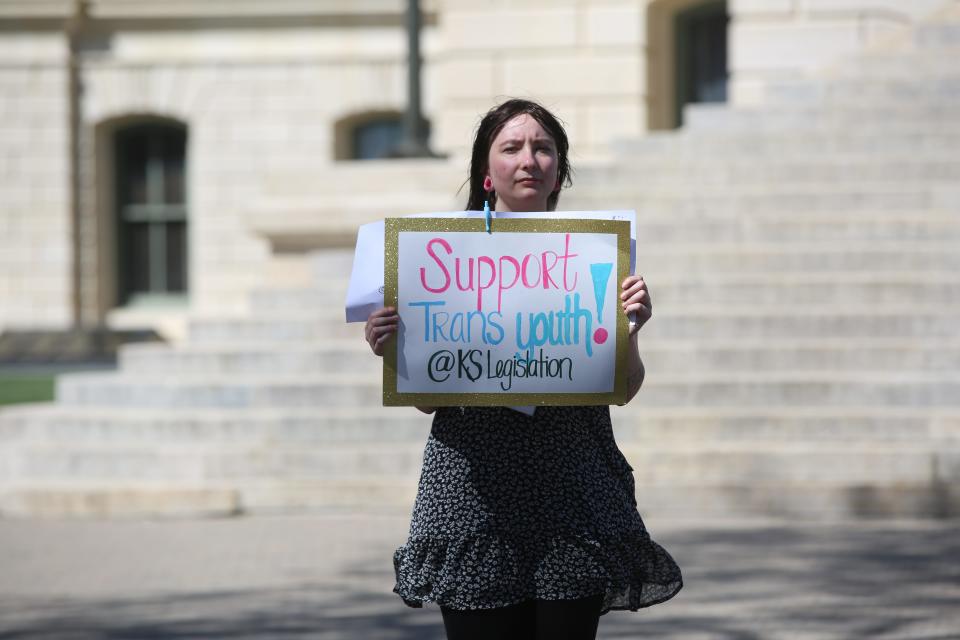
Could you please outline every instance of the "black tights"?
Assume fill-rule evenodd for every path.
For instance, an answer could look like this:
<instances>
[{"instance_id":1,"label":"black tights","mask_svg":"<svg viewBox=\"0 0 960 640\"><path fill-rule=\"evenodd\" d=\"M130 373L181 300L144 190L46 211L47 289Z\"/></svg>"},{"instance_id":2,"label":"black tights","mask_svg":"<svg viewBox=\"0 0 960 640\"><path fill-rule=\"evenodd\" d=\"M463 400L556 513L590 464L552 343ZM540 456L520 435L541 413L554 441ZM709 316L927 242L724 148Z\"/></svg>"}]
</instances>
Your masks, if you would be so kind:
<instances>
[{"instance_id":1,"label":"black tights","mask_svg":"<svg viewBox=\"0 0 960 640\"><path fill-rule=\"evenodd\" d=\"M553 601L533 600L502 608L479 610L456 610L440 607L448 640L595 640L603 594L583 599Z\"/></svg>"}]
</instances>

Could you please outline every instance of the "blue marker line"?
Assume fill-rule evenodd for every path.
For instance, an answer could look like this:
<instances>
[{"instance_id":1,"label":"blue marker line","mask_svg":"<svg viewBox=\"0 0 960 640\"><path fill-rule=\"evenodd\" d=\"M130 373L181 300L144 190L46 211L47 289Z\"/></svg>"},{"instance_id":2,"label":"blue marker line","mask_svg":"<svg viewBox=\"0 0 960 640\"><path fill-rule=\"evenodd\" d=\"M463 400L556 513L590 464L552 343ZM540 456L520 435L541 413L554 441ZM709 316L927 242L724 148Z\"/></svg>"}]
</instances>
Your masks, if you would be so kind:
<instances>
[{"instance_id":1,"label":"blue marker line","mask_svg":"<svg viewBox=\"0 0 960 640\"><path fill-rule=\"evenodd\" d=\"M593 282L597 311L598 324L603 324L602 313L604 306L605 296L607 285L612 269L613 263L596 263L590 264L590 268Z\"/></svg>"}]
</instances>

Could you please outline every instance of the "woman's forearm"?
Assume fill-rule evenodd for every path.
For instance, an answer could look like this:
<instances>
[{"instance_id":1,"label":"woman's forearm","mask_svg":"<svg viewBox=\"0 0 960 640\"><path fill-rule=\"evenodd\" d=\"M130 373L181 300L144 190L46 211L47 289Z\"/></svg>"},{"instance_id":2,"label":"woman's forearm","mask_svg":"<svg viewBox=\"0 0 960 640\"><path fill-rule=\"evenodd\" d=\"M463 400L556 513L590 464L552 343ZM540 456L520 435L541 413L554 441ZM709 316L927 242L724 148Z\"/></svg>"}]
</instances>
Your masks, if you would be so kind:
<instances>
[{"instance_id":1,"label":"woman's forearm","mask_svg":"<svg viewBox=\"0 0 960 640\"><path fill-rule=\"evenodd\" d=\"M645 369L641 358L639 354L639 350L636 333L629 340L627 362L627 393L625 403L629 403L637 393L641 387L645 376Z\"/></svg>"}]
</instances>

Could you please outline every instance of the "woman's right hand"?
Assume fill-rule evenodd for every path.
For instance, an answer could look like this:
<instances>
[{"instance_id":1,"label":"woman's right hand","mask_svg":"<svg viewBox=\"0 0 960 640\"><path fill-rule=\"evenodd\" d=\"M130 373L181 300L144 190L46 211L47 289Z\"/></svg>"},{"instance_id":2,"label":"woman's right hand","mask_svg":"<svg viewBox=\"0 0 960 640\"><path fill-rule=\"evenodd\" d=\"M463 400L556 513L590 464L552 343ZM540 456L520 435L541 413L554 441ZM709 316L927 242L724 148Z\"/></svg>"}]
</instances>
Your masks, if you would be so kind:
<instances>
[{"instance_id":1,"label":"woman's right hand","mask_svg":"<svg viewBox=\"0 0 960 640\"><path fill-rule=\"evenodd\" d=\"M389 307L383 307L371 313L368 318L365 325L365 337L374 354L382 357L385 343L398 328L399 318L395 308Z\"/></svg>"}]
</instances>

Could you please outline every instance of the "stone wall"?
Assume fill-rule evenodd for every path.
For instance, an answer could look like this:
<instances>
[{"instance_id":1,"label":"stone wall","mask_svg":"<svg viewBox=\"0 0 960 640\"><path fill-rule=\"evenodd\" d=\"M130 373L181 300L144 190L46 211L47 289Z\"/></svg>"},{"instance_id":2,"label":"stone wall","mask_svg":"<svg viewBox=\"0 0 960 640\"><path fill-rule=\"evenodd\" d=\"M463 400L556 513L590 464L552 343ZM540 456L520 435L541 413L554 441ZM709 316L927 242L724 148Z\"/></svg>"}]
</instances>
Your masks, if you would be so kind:
<instances>
[{"instance_id":1,"label":"stone wall","mask_svg":"<svg viewBox=\"0 0 960 640\"><path fill-rule=\"evenodd\" d=\"M63 63L66 45L62 36L46 33L7 32L0 36L0 327L58 327L69 322L71 315L70 286L71 261L69 220L67 77Z\"/></svg>"},{"instance_id":2,"label":"stone wall","mask_svg":"<svg viewBox=\"0 0 960 640\"><path fill-rule=\"evenodd\" d=\"M633 0L612 0L586 3L575 0L530 0L520 3L491 3L482 5L461 0L446 0L440 18L442 59L437 59L440 108L436 116L437 147L464 154L470 138L463 133L474 129L480 115L498 100L508 96L530 97L541 101L564 117L576 161L603 155L611 138L636 136L643 130L645 121L643 45L644 3Z\"/></svg>"},{"instance_id":3,"label":"stone wall","mask_svg":"<svg viewBox=\"0 0 960 640\"><path fill-rule=\"evenodd\" d=\"M301 28L286 23L273 27L201 28L123 29L114 24L109 37L93 37L84 50L82 64L81 194L82 220L80 228L83 318L88 323L104 318L118 326L164 323L174 336L188 312L202 315L228 313L244 308L248 289L262 282L270 253L266 241L251 231L246 219L253 202L261 202L266 178L294 169L301 175L321 174L334 164L334 122L357 113L403 110L405 102L405 41L402 29L392 24L359 24L341 15L342 24L315 24ZM0 327L66 327L72 322L67 46L59 21L35 19L36 32L0 34L0 220ZM107 230L112 223L110 144L116 126L144 117L163 117L187 125L190 305L179 309L114 309L112 252ZM426 71L425 109L435 111L431 70ZM427 54L437 38L428 26L424 37Z\"/></svg>"}]
</instances>

